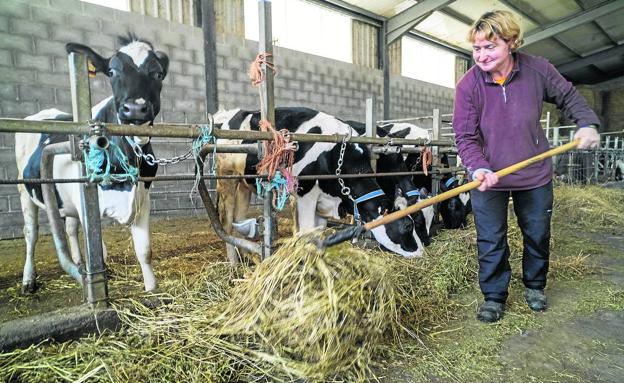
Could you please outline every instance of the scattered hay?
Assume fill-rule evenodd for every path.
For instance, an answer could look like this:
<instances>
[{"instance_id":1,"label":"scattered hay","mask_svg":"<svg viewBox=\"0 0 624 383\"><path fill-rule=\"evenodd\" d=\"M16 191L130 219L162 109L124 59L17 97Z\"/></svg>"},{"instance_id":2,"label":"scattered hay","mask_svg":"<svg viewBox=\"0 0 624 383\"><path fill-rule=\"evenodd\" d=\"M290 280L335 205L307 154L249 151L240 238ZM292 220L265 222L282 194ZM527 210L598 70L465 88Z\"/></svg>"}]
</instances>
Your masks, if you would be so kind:
<instances>
[{"instance_id":1,"label":"scattered hay","mask_svg":"<svg viewBox=\"0 0 624 383\"><path fill-rule=\"evenodd\" d=\"M610 189L597 186L588 186L576 187L563 185L554 189L555 195L553 213L553 221L562 224L573 224L589 230L622 228L624 225L624 214L622 214L621 207L624 206L624 191L617 189Z\"/></svg>"},{"instance_id":2,"label":"scattered hay","mask_svg":"<svg viewBox=\"0 0 624 383\"><path fill-rule=\"evenodd\" d=\"M458 312L451 297L465 290L477 288L477 267L474 228L466 230L442 231L421 259L407 259L376 251L356 249L346 244L319 252L305 237L284 242L278 253L251 272L247 267L232 269L226 263L214 261L221 250L214 248L207 250L188 247L179 252L175 241L162 231L154 235L166 240L166 256L159 260L161 287L172 303L155 309L145 307L136 298L118 299L114 305L124 322L124 332L90 337L77 341L60 344L40 345L0 355L0 381L196 381L219 382L244 381L360 381L370 379L383 358L402 348L403 334L446 333L445 326ZM572 278L588 272L585 254L578 252L558 251L555 243L551 271L555 277ZM571 194L584 196L582 202L570 203L557 192L555 214L565 218L559 224L576 224L577 206L594 206L586 201L591 194L579 193L578 188ZM511 218L509 236L513 271L520 271L521 237L518 229ZM124 266L122 261L111 284L140 281L139 269ZM609 213L600 213L601 222L616 224L618 218ZM622 195L604 197L613 200ZM595 213L583 212L588 217Z\"/></svg>"}]
</instances>

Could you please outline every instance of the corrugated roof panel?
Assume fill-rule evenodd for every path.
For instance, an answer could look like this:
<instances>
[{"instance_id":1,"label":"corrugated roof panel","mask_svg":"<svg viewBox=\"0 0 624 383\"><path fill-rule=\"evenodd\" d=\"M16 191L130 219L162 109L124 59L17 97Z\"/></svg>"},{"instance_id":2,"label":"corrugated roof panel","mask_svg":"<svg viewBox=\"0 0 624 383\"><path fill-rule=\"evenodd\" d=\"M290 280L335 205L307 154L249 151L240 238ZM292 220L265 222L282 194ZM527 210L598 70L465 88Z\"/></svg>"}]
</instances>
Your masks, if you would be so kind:
<instances>
[{"instance_id":1,"label":"corrugated roof panel","mask_svg":"<svg viewBox=\"0 0 624 383\"><path fill-rule=\"evenodd\" d=\"M532 0L518 0L514 1L509 1L521 9L531 9L540 15L540 21L543 20L547 23L552 23L574 14L583 11L576 2L575 0L542 0L538 1Z\"/></svg>"},{"instance_id":2,"label":"corrugated roof panel","mask_svg":"<svg viewBox=\"0 0 624 383\"><path fill-rule=\"evenodd\" d=\"M523 48L522 51L537 56L547 57L551 63L556 65L568 62L578 57L575 54L566 49L562 49L562 46L555 39L546 39Z\"/></svg>"},{"instance_id":3,"label":"corrugated roof panel","mask_svg":"<svg viewBox=\"0 0 624 383\"><path fill-rule=\"evenodd\" d=\"M486 12L494 10L506 10L515 13L512 9L508 7L499 1L495 0L458 0L453 3L449 4L448 8L450 8L457 12L462 14L474 20L476 20ZM521 18L521 25L524 31L527 32L537 28L537 25L525 18Z\"/></svg>"},{"instance_id":4,"label":"corrugated roof panel","mask_svg":"<svg viewBox=\"0 0 624 383\"><path fill-rule=\"evenodd\" d=\"M572 47L583 56L591 54L613 45L611 41L604 34L594 23L586 23L564 32L557 35L564 42Z\"/></svg>"},{"instance_id":5,"label":"corrugated roof panel","mask_svg":"<svg viewBox=\"0 0 624 383\"><path fill-rule=\"evenodd\" d=\"M466 40L466 36L470 26L439 12L435 12L414 28L419 31L448 42L454 45L470 50L472 49L470 44Z\"/></svg>"},{"instance_id":6,"label":"corrugated roof panel","mask_svg":"<svg viewBox=\"0 0 624 383\"><path fill-rule=\"evenodd\" d=\"M624 19L624 9L620 9L620 10L596 19L596 21L612 39L621 43L624 42L624 23L622 22Z\"/></svg>"}]
</instances>

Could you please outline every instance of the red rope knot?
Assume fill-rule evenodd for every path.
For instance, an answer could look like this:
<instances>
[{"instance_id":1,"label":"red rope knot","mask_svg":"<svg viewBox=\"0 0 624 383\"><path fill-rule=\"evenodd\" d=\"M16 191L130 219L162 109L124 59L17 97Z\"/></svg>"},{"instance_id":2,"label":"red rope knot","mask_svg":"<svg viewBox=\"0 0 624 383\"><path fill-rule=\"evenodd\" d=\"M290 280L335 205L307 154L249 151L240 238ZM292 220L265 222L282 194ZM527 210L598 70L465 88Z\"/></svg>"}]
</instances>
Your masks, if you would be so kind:
<instances>
[{"instance_id":1,"label":"red rope knot","mask_svg":"<svg viewBox=\"0 0 624 383\"><path fill-rule=\"evenodd\" d=\"M422 168L425 175L426 177L428 174L428 168L432 163L432 153L430 148L424 145L421 149L420 158L421 156Z\"/></svg>"},{"instance_id":2,"label":"red rope knot","mask_svg":"<svg viewBox=\"0 0 624 383\"><path fill-rule=\"evenodd\" d=\"M259 53L251 64L249 68L248 74L251 80L253 86L257 86L264 81L265 77L265 73L262 67L263 64L272 71L275 76L277 73L274 64L268 59L274 55L264 52L266 53Z\"/></svg>"},{"instance_id":3,"label":"red rope knot","mask_svg":"<svg viewBox=\"0 0 624 383\"><path fill-rule=\"evenodd\" d=\"M267 174L270 181L278 170L287 181L287 188L289 193L294 193L297 189L297 182L292 173L292 168L294 161L294 155L297 148L297 142L290 142L290 133L287 129L277 130L272 127L271 123L266 120L261 120L259 125L261 130L271 132L273 136L273 141L263 141L264 151L265 154L256 167L258 175Z\"/></svg>"}]
</instances>

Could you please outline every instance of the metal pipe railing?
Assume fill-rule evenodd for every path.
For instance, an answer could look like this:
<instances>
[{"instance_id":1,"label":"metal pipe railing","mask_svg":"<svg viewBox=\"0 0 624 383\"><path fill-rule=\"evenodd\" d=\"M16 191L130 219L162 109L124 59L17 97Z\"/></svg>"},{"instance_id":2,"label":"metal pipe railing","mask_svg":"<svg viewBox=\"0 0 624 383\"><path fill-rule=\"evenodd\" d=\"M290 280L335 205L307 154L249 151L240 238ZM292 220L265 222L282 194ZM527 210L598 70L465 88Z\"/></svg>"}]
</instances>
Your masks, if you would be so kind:
<instances>
[{"instance_id":1,"label":"metal pipe railing","mask_svg":"<svg viewBox=\"0 0 624 383\"><path fill-rule=\"evenodd\" d=\"M48 218L51 233L52 233L59 263L64 271L79 282L82 286L84 283L83 279L84 271L77 265L73 261L70 254L67 240L57 201L54 184L42 184L42 192ZM43 149L41 160L41 174L44 179L51 179L53 176L53 164L54 156L61 154L70 154L70 142L64 142L62 143L50 144Z\"/></svg>"},{"instance_id":2,"label":"metal pipe railing","mask_svg":"<svg viewBox=\"0 0 624 383\"><path fill-rule=\"evenodd\" d=\"M339 176L333 174L315 175L307 175L297 176L296 179L301 180L337 179L338 178L349 179L356 178L385 177L415 175L423 175L424 171L412 171L408 172L372 173L342 174ZM63 183L87 183L91 181L86 177L81 178L53 179L32 178L0 180L0 185L5 184L40 184ZM196 175L162 175L151 177L138 177L138 181L143 182L176 181L192 181L196 180ZM238 179L266 179L266 176L256 175L203 175L199 178L202 180ZM429 171L428 174L445 174L465 171L464 167L451 167L449 168L439 168Z\"/></svg>"},{"instance_id":3,"label":"metal pipe railing","mask_svg":"<svg viewBox=\"0 0 624 383\"><path fill-rule=\"evenodd\" d=\"M202 134L202 124L158 124L148 127L142 126L111 124L100 123L107 135L188 138L195 139ZM42 133L66 134L91 135L91 129L88 122L38 121L2 118L0 122L0 132ZM419 145L454 146L453 142L448 140L407 139L401 138L375 138L363 136L350 136L349 143L388 145L386 144L401 145ZM213 136L219 139L264 140L273 140L272 132L229 130L215 128L212 132ZM320 142L341 143L346 135L336 134L331 135L290 133L290 141L309 142Z\"/></svg>"}]
</instances>

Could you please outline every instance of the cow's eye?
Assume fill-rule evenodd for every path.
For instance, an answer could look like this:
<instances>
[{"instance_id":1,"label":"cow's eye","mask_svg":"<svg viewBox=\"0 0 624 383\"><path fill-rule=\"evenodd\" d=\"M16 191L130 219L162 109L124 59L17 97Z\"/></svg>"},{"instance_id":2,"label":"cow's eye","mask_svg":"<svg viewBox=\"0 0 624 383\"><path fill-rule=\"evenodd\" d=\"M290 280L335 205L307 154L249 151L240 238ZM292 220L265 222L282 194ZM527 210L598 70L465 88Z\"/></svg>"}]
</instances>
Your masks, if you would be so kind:
<instances>
[{"instance_id":1,"label":"cow's eye","mask_svg":"<svg viewBox=\"0 0 624 383\"><path fill-rule=\"evenodd\" d=\"M162 80L164 79L164 75L163 72L153 72L152 75L152 77L158 80Z\"/></svg>"},{"instance_id":2,"label":"cow's eye","mask_svg":"<svg viewBox=\"0 0 624 383\"><path fill-rule=\"evenodd\" d=\"M107 73L109 77L112 77L119 73L118 72L116 69L110 68L109 69Z\"/></svg>"}]
</instances>

